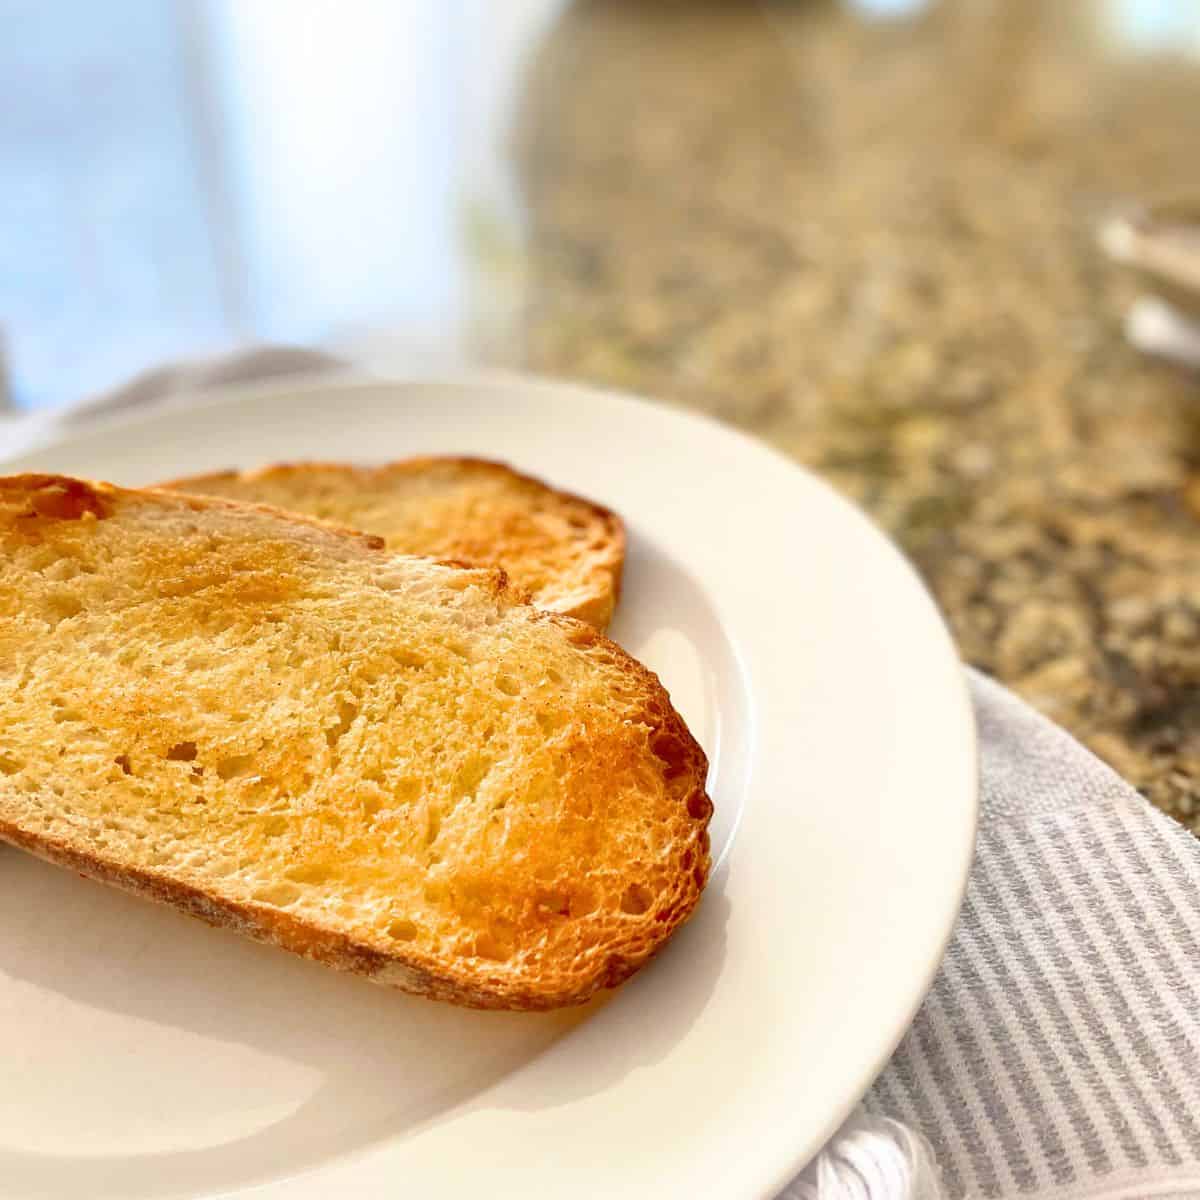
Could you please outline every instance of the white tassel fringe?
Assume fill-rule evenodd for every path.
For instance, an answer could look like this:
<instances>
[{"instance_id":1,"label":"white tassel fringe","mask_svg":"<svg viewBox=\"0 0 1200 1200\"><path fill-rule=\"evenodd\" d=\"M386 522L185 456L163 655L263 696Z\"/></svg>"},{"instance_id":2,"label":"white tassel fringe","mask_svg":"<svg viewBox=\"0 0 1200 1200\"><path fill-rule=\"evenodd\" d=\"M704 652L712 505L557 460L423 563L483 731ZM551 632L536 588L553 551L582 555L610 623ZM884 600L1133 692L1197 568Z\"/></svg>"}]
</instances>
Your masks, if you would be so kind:
<instances>
[{"instance_id":1,"label":"white tassel fringe","mask_svg":"<svg viewBox=\"0 0 1200 1200\"><path fill-rule=\"evenodd\" d=\"M861 1107L852 1114L821 1152L782 1194L779 1200L943 1200L944 1195L931 1148L922 1136L894 1119L870 1116Z\"/></svg>"}]
</instances>

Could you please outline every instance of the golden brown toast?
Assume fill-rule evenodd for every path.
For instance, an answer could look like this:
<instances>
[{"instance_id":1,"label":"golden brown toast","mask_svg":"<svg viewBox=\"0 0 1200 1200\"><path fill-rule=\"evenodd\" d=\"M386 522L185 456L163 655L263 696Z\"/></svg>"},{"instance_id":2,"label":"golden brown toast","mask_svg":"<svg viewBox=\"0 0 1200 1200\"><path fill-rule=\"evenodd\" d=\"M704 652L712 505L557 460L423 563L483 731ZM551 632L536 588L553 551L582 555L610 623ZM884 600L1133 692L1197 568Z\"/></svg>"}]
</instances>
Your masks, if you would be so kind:
<instances>
[{"instance_id":1,"label":"golden brown toast","mask_svg":"<svg viewBox=\"0 0 1200 1200\"><path fill-rule=\"evenodd\" d=\"M610 620L618 596L626 539L621 520L605 508L560 491L498 463L478 459L422 457L374 467L324 463L279 464L244 472L229 471L171 481L160 486L196 493L270 504L382 536L391 551L503 567L517 585L527 590L537 606L581 619L604 631Z\"/></svg>"},{"instance_id":2,"label":"golden brown toast","mask_svg":"<svg viewBox=\"0 0 1200 1200\"><path fill-rule=\"evenodd\" d=\"M164 491L127 490L55 476L0 478L0 838L60 864L314 959L428 996L481 1007L539 1009L576 1003L634 973L693 911L709 870L706 760L655 676L586 624L531 607L497 569L475 569L386 553L378 539L270 508Z\"/></svg>"}]
</instances>

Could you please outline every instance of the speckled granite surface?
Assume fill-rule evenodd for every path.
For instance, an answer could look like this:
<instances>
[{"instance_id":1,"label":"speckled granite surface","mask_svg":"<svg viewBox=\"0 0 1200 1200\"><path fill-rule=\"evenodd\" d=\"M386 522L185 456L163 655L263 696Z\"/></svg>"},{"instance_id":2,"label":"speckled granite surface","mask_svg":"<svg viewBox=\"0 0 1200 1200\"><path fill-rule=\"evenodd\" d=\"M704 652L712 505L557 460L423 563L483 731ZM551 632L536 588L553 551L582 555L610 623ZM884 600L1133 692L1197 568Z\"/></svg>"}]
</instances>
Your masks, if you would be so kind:
<instances>
[{"instance_id":1,"label":"speckled granite surface","mask_svg":"<svg viewBox=\"0 0 1200 1200\"><path fill-rule=\"evenodd\" d=\"M1200 58L1154 52L1151 32L1121 19L1138 6L1115 0L949 0L904 20L870 22L848 4L778 0L774 4L582 0L568 9L531 63L516 133L517 162L530 221L529 296L516 358L533 368L635 389L722 416L811 465L872 511L914 557L948 614L966 658L1000 677L1090 745L1167 811L1200 827L1200 379L1138 355L1120 333L1135 287L1096 250L1095 224L1112 206L1174 189L1200 189Z\"/></svg>"}]
</instances>

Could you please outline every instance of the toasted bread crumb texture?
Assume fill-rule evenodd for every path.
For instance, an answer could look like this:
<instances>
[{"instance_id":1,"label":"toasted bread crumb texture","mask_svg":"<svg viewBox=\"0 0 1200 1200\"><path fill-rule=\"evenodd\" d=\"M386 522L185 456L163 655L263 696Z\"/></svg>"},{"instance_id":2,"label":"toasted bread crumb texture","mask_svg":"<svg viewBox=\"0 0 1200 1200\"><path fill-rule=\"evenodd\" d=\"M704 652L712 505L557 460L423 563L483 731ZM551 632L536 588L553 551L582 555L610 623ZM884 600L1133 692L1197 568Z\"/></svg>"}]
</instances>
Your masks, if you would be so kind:
<instances>
[{"instance_id":1,"label":"toasted bread crumb texture","mask_svg":"<svg viewBox=\"0 0 1200 1200\"><path fill-rule=\"evenodd\" d=\"M560 492L501 464L468 458L418 458L374 468L318 463L273 466L249 472L229 472L176 481L168 486L191 492L266 503L381 535L391 551L502 566L540 607L580 618L603 630L611 618L618 594L624 555L624 530L616 515L585 500Z\"/></svg>"},{"instance_id":2,"label":"toasted bread crumb texture","mask_svg":"<svg viewBox=\"0 0 1200 1200\"><path fill-rule=\"evenodd\" d=\"M266 508L166 492L134 492L47 475L0 480L0 836L57 861L295 950L418 992L482 1006L536 1008L576 1002L632 973L695 906L709 866L704 759L655 677L584 624L533 609L495 572L385 554L368 539Z\"/></svg>"}]
</instances>

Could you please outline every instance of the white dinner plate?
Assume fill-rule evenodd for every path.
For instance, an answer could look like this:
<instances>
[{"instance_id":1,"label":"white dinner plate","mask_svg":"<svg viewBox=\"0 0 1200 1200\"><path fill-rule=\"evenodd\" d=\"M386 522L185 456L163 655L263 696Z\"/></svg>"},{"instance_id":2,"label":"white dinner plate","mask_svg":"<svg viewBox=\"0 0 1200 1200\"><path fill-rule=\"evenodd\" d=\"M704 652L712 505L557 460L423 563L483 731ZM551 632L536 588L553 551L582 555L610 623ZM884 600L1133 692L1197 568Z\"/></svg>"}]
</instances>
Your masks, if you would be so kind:
<instances>
[{"instance_id":1,"label":"white dinner plate","mask_svg":"<svg viewBox=\"0 0 1200 1200\"><path fill-rule=\"evenodd\" d=\"M225 466L308 458L373 460L439 451L495 457L612 506L628 521L631 556L612 637L658 672L710 758L715 872L697 914L656 960L618 992L584 1010L542 1015L478 1013L405 996L217 930L6 849L0 855L0 1192L14 1199L191 1197L253 1193L262 1200L416 1196L771 1197L824 1142L868 1086L905 1030L936 969L957 912L972 852L976 814L974 730L959 664L936 609L904 560L863 516L819 481L760 444L716 423L616 394L512 378L499 381L311 384L250 390L112 424L9 463L9 470L52 470L134 484Z\"/></svg>"}]
</instances>

